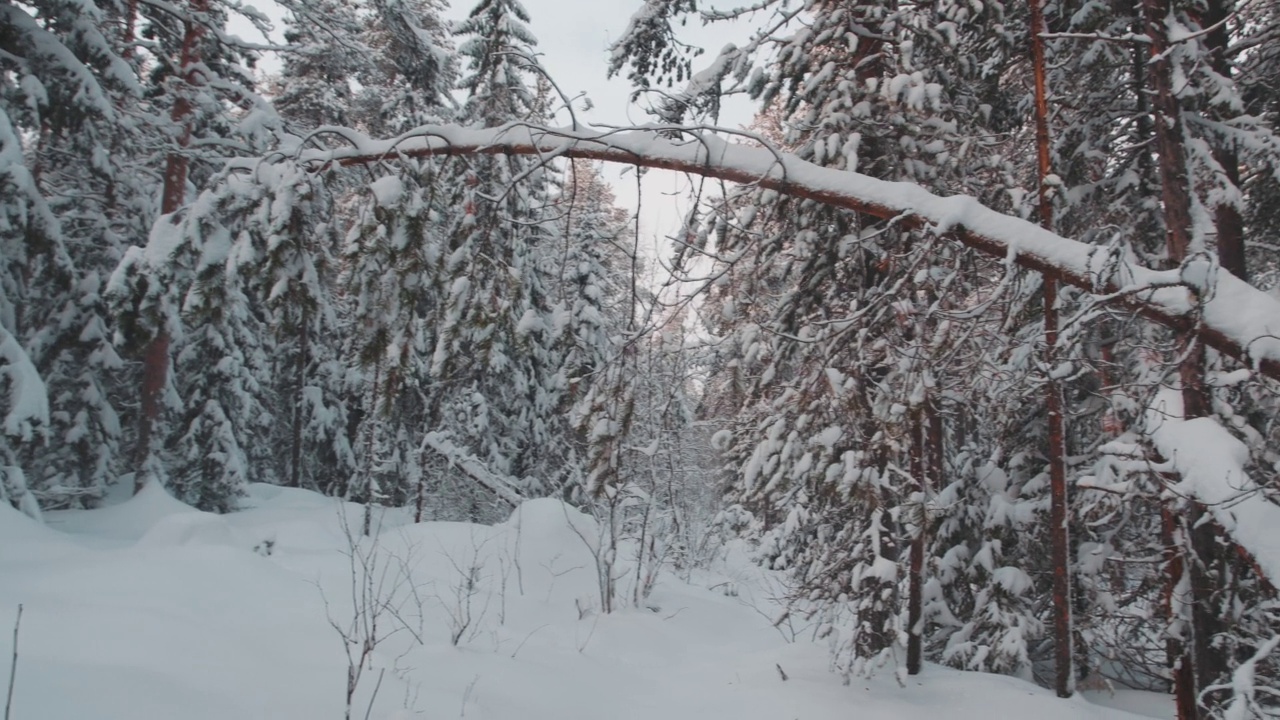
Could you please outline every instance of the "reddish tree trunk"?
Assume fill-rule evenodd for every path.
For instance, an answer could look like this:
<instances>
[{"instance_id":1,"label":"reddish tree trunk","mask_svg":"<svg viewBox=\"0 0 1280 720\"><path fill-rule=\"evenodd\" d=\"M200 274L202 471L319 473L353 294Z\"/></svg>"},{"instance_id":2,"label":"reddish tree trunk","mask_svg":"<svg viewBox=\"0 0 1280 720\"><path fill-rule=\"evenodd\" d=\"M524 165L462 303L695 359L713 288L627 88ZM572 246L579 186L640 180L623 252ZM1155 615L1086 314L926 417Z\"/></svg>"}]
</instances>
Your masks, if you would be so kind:
<instances>
[{"instance_id":1,"label":"reddish tree trunk","mask_svg":"<svg viewBox=\"0 0 1280 720\"><path fill-rule=\"evenodd\" d=\"M1180 104L1174 90L1165 21L1172 12L1168 0L1143 0L1147 33L1151 40L1152 61L1149 65L1154 89L1155 135L1157 143L1168 254L1171 263L1178 264L1186 260L1191 250L1190 184L1187 172ZM1170 659L1175 665L1175 691L1179 720L1202 717L1196 702L1199 693L1225 669L1225 660L1212 645L1213 635L1221 626L1210 601L1212 580L1207 569L1219 552L1208 527L1208 535L1197 526L1202 510L1193 503L1187 503L1187 527L1193 528L1187 542L1173 546L1177 552L1191 551L1190 556L1169 564L1169 583L1176 583L1183 573L1187 573L1191 592L1191 621L1188 628L1190 646L1171 647ZM1183 359L1179 369L1185 418L1206 417L1212 412L1205 379L1206 369L1204 348L1192 334L1182 334L1178 346Z\"/></svg>"},{"instance_id":2,"label":"reddish tree trunk","mask_svg":"<svg viewBox=\"0 0 1280 720\"><path fill-rule=\"evenodd\" d=\"M1214 208L1218 256L1221 267L1242 279L1248 279L1243 222L1239 209L1231 202L1222 202ZM1232 65L1227 55L1230 42L1230 36L1226 21L1233 9L1233 4L1227 0L1207 0L1203 17L1203 25L1210 29L1206 34L1204 41L1209 53L1210 66L1220 76L1230 79L1233 73ZM1222 168L1227 181L1238 188L1240 184L1239 158L1233 140L1217 139L1213 148L1213 157ZM1223 121L1229 118L1218 117Z\"/></svg>"},{"instance_id":3,"label":"reddish tree trunk","mask_svg":"<svg viewBox=\"0 0 1280 720\"><path fill-rule=\"evenodd\" d=\"M134 44L136 41L137 8L138 0L129 0L126 7L125 26L122 39L123 49L121 54L124 59L131 60L135 53Z\"/></svg>"},{"instance_id":4,"label":"reddish tree trunk","mask_svg":"<svg viewBox=\"0 0 1280 720\"><path fill-rule=\"evenodd\" d=\"M1205 509L1192 501L1188 504L1187 523L1191 555L1187 570L1190 583L1194 645L1195 688L1197 695L1212 710L1217 708L1216 696L1204 693L1210 686L1227 678L1229 670L1225 653L1213 643L1214 638L1227 630L1225 622L1216 611L1215 596L1222 587L1221 576L1222 566L1230 561L1231 555L1226 545L1219 541L1218 526L1208 518Z\"/></svg>"},{"instance_id":5,"label":"reddish tree trunk","mask_svg":"<svg viewBox=\"0 0 1280 720\"><path fill-rule=\"evenodd\" d=\"M193 108L190 92L199 80L199 44L204 29L198 22L188 21L185 26L180 59L183 87L177 92L171 112L171 119L180 131L176 140L178 148L170 152L166 159L161 212L167 215L175 212L184 205L189 163L185 150L189 146L192 132L191 119ZM143 357L140 424L137 445L135 492L140 491L147 479L147 465L152 453L153 437L161 406L161 396L168 380L170 338L168 329L161 325L145 350ZM202 13L208 11L208 0L192 0L190 7L193 12Z\"/></svg>"},{"instance_id":6,"label":"reddish tree trunk","mask_svg":"<svg viewBox=\"0 0 1280 720\"><path fill-rule=\"evenodd\" d=\"M1180 614L1176 594L1185 569L1183 549L1180 542L1176 516L1169 504L1165 503L1161 510L1162 522L1161 531L1166 576L1164 604L1169 617L1170 631L1166 633L1166 652L1172 675L1177 720L1194 720L1198 715L1192 660L1180 633L1174 633L1172 626L1179 622Z\"/></svg>"},{"instance_id":7,"label":"reddish tree trunk","mask_svg":"<svg viewBox=\"0 0 1280 720\"><path fill-rule=\"evenodd\" d=\"M1048 420L1048 457L1051 500L1050 525L1051 556L1053 571L1053 599L1055 667L1055 691L1060 698L1070 697L1074 691L1070 573L1069 509L1066 484L1064 407L1061 385L1052 375L1058 363L1059 314L1057 306L1058 282L1047 275L1044 280L1044 363L1050 375L1045 382L1046 405ZM1030 0L1033 66L1035 90L1035 119L1039 181L1038 202L1041 226L1048 230L1053 230L1053 208L1049 180L1052 170L1048 115L1044 41L1042 35L1046 30L1042 0Z\"/></svg>"},{"instance_id":8,"label":"reddish tree trunk","mask_svg":"<svg viewBox=\"0 0 1280 720\"><path fill-rule=\"evenodd\" d=\"M1180 105L1172 85L1171 63L1168 57L1169 44L1165 22L1171 11L1167 0L1143 0L1147 33L1151 40L1152 59L1149 65L1152 85L1154 89L1153 108L1155 117L1154 128L1158 157L1166 235L1167 254L1171 263L1178 264L1186 259L1190 250L1190 232L1192 225L1190 210L1190 187L1186 166L1183 126Z\"/></svg>"}]
</instances>

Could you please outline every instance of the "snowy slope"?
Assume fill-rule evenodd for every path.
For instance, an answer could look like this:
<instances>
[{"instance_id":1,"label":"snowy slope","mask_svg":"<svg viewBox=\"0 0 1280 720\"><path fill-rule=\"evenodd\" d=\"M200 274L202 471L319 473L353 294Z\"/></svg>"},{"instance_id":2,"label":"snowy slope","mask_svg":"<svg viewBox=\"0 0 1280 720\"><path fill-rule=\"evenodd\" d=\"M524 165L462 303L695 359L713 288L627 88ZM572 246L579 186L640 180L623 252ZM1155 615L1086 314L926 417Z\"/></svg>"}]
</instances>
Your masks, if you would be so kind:
<instances>
[{"instance_id":1,"label":"snowy slope","mask_svg":"<svg viewBox=\"0 0 1280 720\"><path fill-rule=\"evenodd\" d=\"M603 718L779 720L863 717L920 720L1008 717L1040 720L1135 717L1076 699L1062 702L1041 689L1010 678L931 668L901 689L889 675L845 686L828 669L826 647L801 640L790 644L769 622L767 577L741 561L728 560L718 574L695 574L689 583L667 573L646 606L600 616L593 557L583 540L595 532L591 520L553 500L527 502L506 524L495 527L450 523L411 525L396 511L381 516L378 541L356 548L401 619L382 614L379 630L395 632L378 646L358 687L353 717L363 718L381 676L369 717L564 720ZM256 486L247 510L224 517L200 513L153 489L118 506L96 511L51 513L46 528L0 504L0 623L7 624L21 601L24 605L13 716L15 720L319 719L343 717L348 664L337 631L353 618L352 550L342 525L359 528L363 510L302 491ZM455 648L449 639L469 601L471 622ZM0 633L0 657L10 657L8 627Z\"/></svg>"}]
</instances>

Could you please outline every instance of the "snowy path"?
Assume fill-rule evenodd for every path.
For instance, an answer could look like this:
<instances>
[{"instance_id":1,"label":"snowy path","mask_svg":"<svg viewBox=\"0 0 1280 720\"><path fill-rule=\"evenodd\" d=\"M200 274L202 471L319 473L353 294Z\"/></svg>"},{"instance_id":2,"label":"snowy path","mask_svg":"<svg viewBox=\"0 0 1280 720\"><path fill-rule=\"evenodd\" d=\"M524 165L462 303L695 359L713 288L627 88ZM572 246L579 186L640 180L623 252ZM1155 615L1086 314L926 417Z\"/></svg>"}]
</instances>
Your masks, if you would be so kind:
<instances>
[{"instance_id":1,"label":"snowy path","mask_svg":"<svg viewBox=\"0 0 1280 720\"><path fill-rule=\"evenodd\" d=\"M845 687L829 670L825 646L804 641L789 644L745 598L762 594L758 570L729 563L742 595L724 595L726 576L700 577L689 585L669 575L660 582L647 607L579 618L578 606L598 603L590 553L570 527L566 509L551 500L525 504L520 521L493 528L452 523L391 526L381 534L382 559L407 559L423 600L422 622L408 620L423 643L402 631L377 648L374 668L388 667L370 718L701 720L808 720L893 717L909 720L1014 718L1119 720L1135 717L1080 700L1059 701L1043 690L1010 678L931 668L901 689L889 674ZM25 603L13 720L315 720L343 716L347 665L339 638L328 622L320 587L336 619L350 618L351 577L337 503L311 493L256 487L253 510L222 517L198 513L155 491L106 510L54 514L43 529L4 505L0 511L0 624L6 625L18 602ZM450 646L448 613L464 569L480 558L473 608L476 622L459 647ZM375 669L360 684L355 717L363 717L379 673ZM265 539L275 541L270 557L251 551ZM0 657L10 656L8 629L0 633ZM345 506L354 521L360 509Z\"/></svg>"}]
</instances>

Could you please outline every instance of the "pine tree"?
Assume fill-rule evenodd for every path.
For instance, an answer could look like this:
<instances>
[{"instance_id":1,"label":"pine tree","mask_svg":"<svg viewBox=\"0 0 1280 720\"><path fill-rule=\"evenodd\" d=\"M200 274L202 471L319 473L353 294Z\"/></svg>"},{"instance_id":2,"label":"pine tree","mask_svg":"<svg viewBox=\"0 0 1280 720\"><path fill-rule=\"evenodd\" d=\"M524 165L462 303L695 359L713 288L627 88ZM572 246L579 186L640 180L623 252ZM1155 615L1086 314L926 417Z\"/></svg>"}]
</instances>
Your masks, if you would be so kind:
<instances>
[{"instance_id":1,"label":"pine tree","mask_svg":"<svg viewBox=\"0 0 1280 720\"><path fill-rule=\"evenodd\" d=\"M452 498L437 476L447 473L448 461L425 454L424 436L447 423L443 418L445 402L430 371L430 359L438 333L435 319L450 289L442 281L444 234L457 210L451 207L441 178L443 163L431 159L404 164L365 187L346 187L342 192L354 198L338 205L353 208L352 228L346 240L340 281L348 290L336 314L349 330L342 349L344 396L353 459L349 477L335 487L349 497L371 501L415 505L417 518L449 516L450 506L466 505L472 500ZM381 0L372 3L363 17L359 41L373 53L373 61L362 66L356 78L364 89L354 97L350 116L361 130L392 135L453 114L451 94L457 67L451 41L439 16L442 7L436 2Z\"/></svg>"},{"instance_id":2,"label":"pine tree","mask_svg":"<svg viewBox=\"0 0 1280 720\"><path fill-rule=\"evenodd\" d=\"M188 219L181 213L197 187L212 183L221 167L227 147L259 153L279 126L274 111L253 92L251 75L244 65L254 62L254 55L231 41L220 31L233 7L214 0L190 0L176 15L164 12L145 17L141 37L157 39L146 95L170 119L166 129L173 141L165 150L160 212L145 249L136 247L127 251L115 275L112 290L122 335L142 359L141 399L133 469L136 489L153 479L167 482L166 450L172 450L188 465L202 465L204 454L227 469L240 466L245 438L232 435L245 432L262 418L231 417L228 413L256 413L252 402L208 403L213 396L262 385L264 377L245 380L244 372L259 373L260 363L248 361L258 351L254 330L209 327L183 333L184 310L192 310L185 319L218 323L228 317L244 321L248 315L228 316L199 312L200 301L220 295L213 279L217 257L206 254L198 224L209 218ZM216 470L207 465L197 472L182 470L181 493L210 508L228 508L248 475L240 469ZM230 358L229 373L208 373L198 348L206 342L218 358ZM195 477L217 484L206 488L189 485ZM198 394L184 399L179 391L185 389ZM197 143L207 137L219 138L217 143ZM186 299L199 282L206 285Z\"/></svg>"},{"instance_id":3,"label":"pine tree","mask_svg":"<svg viewBox=\"0 0 1280 720\"><path fill-rule=\"evenodd\" d=\"M346 244L343 279L351 301L345 319L352 329L345 352L356 375L360 425L354 449L357 454L357 474L346 487L347 496L369 500L406 499L413 493L421 498L419 449L423 434L439 426L441 401L432 394L433 383L429 370L430 353L437 331L432 320L447 297L448 287L441 282L441 268L445 255L442 225L447 212L435 164L409 164L398 173L376 180L371 189L372 200L363 208Z\"/></svg>"},{"instance_id":4,"label":"pine tree","mask_svg":"<svg viewBox=\"0 0 1280 720\"><path fill-rule=\"evenodd\" d=\"M15 345L7 355L16 393L29 398L37 379L48 388L50 413L41 428L50 444L38 445L29 429L20 433L22 449L7 445L6 461L15 477L19 463L41 501L53 507L94 502L120 469L122 438L118 390L125 374L111 331L102 291L125 243L145 228L156 174L147 171L143 146L150 124L136 106L142 94L126 38L103 32L128 19L124 5L39 2L2 8L5 82L0 83L0 121L7 188L3 236L5 265L3 326ZM15 388L23 367L26 371L25 393ZM27 423L25 414L13 422Z\"/></svg>"},{"instance_id":5,"label":"pine tree","mask_svg":"<svg viewBox=\"0 0 1280 720\"><path fill-rule=\"evenodd\" d=\"M279 92L273 103L279 114L293 126L295 134L303 134L322 126L352 126L357 123L356 91L351 81L356 78L367 79L373 71L374 50L363 43L359 5L339 0L324 0L310 3L288 3L290 14L284 37L293 50L283 57Z\"/></svg>"},{"instance_id":6,"label":"pine tree","mask_svg":"<svg viewBox=\"0 0 1280 720\"><path fill-rule=\"evenodd\" d=\"M530 493L542 492L558 484L561 470L550 455L533 451L553 448L564 419L557 411L567 384L556 353L561 326L552 316L544 268L538 256L551 241L548 225L550 170L520 158L483 157L465 165L453 165L444 179L448 206L462 211L450 219L440 282L449 292L437 318L438 333L430 361L434 381L447 390L444 402L456 442L498 475L515 479ZM466 67L458 85L467 93L458 117L460 123L489 126L536 118L540 108L534 82L543 73L531 51L535 40L525 26L529 15L512 0L482 0L454 30Z\"/></svg>"},{"instance_id":7,"label":"pine tree","mask_svg":"<svg viewBox=\"0 0 1280 720\"><path fill-rule=\"evenodd\" d=\"M355 77L365 89L356 97L355 124L373 135L393 136L428 122L450 119L453 106L452 92L456 83L458 69L449 29L441 17L446 6L441 0L371 0L360 41L371 50L374 61Z\"/></svg>"},{"instance_id":8,"label":"pine tree","mask_svg":"<svg viewBox=\"0 0 1280 720\"><path fill-rule=\"evenodd\" d=\"M761 308L747 302L765 293L728 290L719 306L727 318L759 319L742 327L741 356L722 360L722 368L752 380L726 379L744 404L727 451L736 476L732 497L766 515L768 556L796 578L797 611L821 614L848 671L863 673L887 661L904 631L899 613L915 606L921 579L914 570L928 526L905 518L928 491L921 471L907 470L920 415L939 384L948 350L938 311L971 290L942 268L970 263L938 246L928 235L769 192L747 191L724 206L717 219L717 256L749 260L721 272L752 276L733 281L766 289L776 300ZM927 7L824 2L807 5L805 18L779 6L779 24L756 35L746 45L729 47L661 109L666 120L716 105L715 94L733 90L750 92L773 114L782 145L815 164L916 183L942 193L974 190L999 199L1008 173L999 149L998 123L1008 122L1010 108L1000 104L1000 83L1012 59L1012 37L1004 32L1008 10L999 4L948 3ZM636 70L655 69L679 76L676 41L650 27L643 42L629 34L615 46L615 71L624 57ZM670 21L680 5L666 2L664 11L638 15L632 27ZM776 59L766 63L759 57L761 47L773 47Z\"/></svg>"}]
</instances>

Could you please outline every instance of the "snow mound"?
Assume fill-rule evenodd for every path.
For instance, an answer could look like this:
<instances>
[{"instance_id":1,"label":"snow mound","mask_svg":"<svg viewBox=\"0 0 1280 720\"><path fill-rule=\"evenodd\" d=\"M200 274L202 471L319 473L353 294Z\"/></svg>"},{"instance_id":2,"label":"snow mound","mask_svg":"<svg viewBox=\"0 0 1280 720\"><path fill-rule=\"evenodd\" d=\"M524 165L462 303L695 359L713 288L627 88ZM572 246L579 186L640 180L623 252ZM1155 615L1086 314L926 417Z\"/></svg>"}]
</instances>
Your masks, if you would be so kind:
<instances>
[{"instance_id":1,"label":"snow mound","mask_svg":"<svg viewBox=\"0 0 1280 720\"><path fill-rule=\"evenodd\" d=\"M262 483L250 483L246 489L246 494L237 505L241 511L260 509L285 510L299 510L332 509L335 503L334 499L311 490L273 485Z\"/></svg>"},{"instance_id":2,"label":"snow mound","mask_svg":"<svg viewBox=\"0 0 1280 720\"><path fill-rule=\"evenodd\" d=\"M136 544L140 547L199 545L237 546L236 535L223 517L207 513L181 513L166 516L159 519Z\"/></svg>"},{"instance_id":3,"label":"snow mound","mask_svg":"<svg viewBox=\"0 0 1280 720\"><path fill-rule=\"evenodd\" d=\"M165 518L177 515L198 515L204 513L172 497L160 483L150 482L137 494L121 503L93 510L70 510L47 513L46 517L49 527L72 534L91 537L97 540L115 541L127 544L137 542Z\"/></svg>"},{"instance_id":4,"label":"snow mound","mask_svg":"<svg viewBox=\"0 0 1280 720\"><path fill-rule=\"evenodd\" d=\"M599 536L599 527L595 519L559 500L551 498L527 500L516 508L503 526L513 531L518 530L523 541L536 545L561 548L583 544L583 538L594 539Z\"/></svg>"},{"instance_id":5,"label":"snow mound","mask_svg":"<svg viewBox=\"0 0 1280 720\"><path fill-rule=\"evenodd\" d=\"M372 536L362 534L363 507L300 490L250 487L245 510L223 516L200 513L153 487L125 503L99 510L56 513L58 523L78 534L76 543L0 505L0 619L23 603L23 654L14 701L15 717L54 720L202 720L342 717L348 673L347 646L336 629L358 633L370 618L358 608L377 608L380 639L356 691L353 714L375 720L462 716L473 720L701 720L705 718L834 720L855 715L902 720L987 720L993 716L1044 720L1123 720L1134 716L1077 699L1066 701L1017 679L930 667L901 687L891 672L846 686L829 669L828 647L805 637L784 638L771 621L777 614L765 570L745 564L745 553L727 554L717 570L661 573L653 594L638 605L628 596L635 576L634 547L620 543L613 571L621 600L615 613L601 613L596 557L602 547L599 523L556 499L523 502L508 521L495 526L437 522L410 524L402 510L373 509ZM726 577L738 586L732 595L714 590ZM10 654L9 635L0 633L0 657Z\"/></svg>"},{"instance_id":6,"label":"snow mound","mask_svg":"<svg viewBox=\"0 0 1280 720\"><path fill-rule=\"evenodd\" d=\"M14 553L17 548L44 547L51 545L68 545L64 536L14 508L6 502L0 502L0 546L8 553Z\"/></svg>"}]
</instances>

